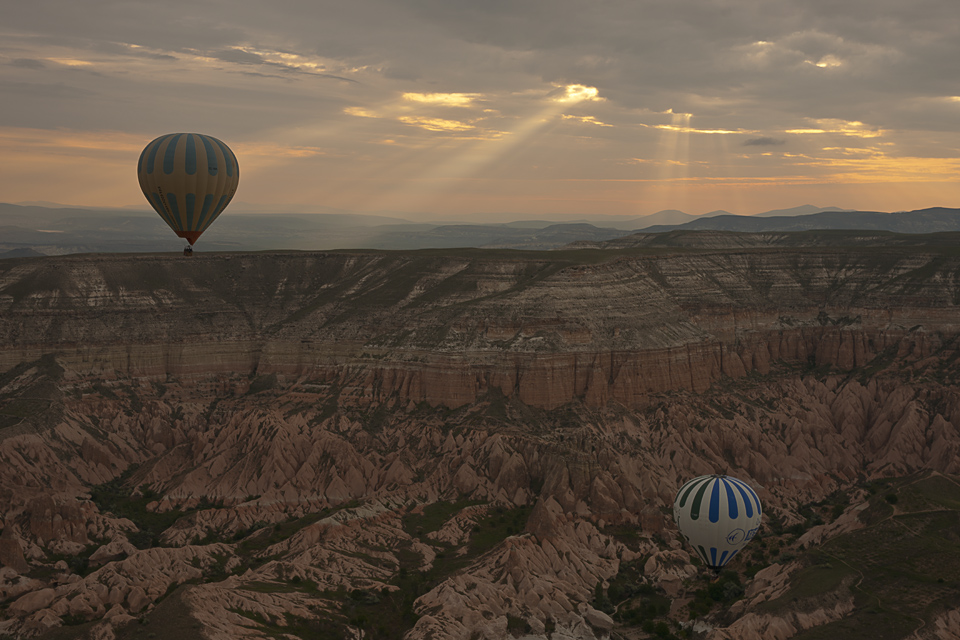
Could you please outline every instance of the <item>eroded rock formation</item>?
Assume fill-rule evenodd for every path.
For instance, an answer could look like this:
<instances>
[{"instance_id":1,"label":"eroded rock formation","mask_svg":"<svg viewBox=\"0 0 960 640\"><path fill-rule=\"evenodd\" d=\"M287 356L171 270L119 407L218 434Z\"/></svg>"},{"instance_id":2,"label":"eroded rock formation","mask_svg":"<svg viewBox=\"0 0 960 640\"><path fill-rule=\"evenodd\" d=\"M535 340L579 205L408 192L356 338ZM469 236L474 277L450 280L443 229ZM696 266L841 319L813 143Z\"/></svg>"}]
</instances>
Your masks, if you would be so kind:
<instances>
[{"instance_id":1,"label":"eroded rock formation","mask_svg":"<svg viewBox=\"0 0 960 640\"><path fill-rule=\"evenodd\" d=\"M806 533L771 538L779 553L816 548L832 538L864 528L875 509L869 492L851 493L827 522L808 528L804 509L874 479L928 471L960 475L960 400L955 369L959 259L934 252L707 250L513 255L351 254L78 257L0 262L0 500L4 515L0 543L0 634L28 637L71 624L93 637L121 637L171 597L207 638L255 637L335 623L345 636L385 637L392 626L415 638L500 638L519 633L558 637L601 637L619 624L600 596L631 571L682 613L701 574L677 538L668 507L684 478L725 471L750 481L781 529L802 525ZM847 618L857 606L845 592L806 609L767 612L802 567L763 550L741 601L697 632L712 638L790 637L800 630ZM957 629L955 612L944 611L928 627L943 637Z\"/></svg>"}]
</instances>

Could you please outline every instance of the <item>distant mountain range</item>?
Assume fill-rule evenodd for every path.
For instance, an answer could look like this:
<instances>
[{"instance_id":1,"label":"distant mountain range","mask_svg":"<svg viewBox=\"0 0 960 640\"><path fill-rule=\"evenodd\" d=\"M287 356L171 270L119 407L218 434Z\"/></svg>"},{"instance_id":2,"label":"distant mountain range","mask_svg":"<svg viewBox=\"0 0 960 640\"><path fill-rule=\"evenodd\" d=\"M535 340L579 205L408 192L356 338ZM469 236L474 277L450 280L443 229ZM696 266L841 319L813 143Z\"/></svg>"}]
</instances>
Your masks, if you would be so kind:
<instances>
[{"instance_id":1,"label":"distant mountain range","mask_svg":"<svg viewBox=\"0 0 960 640\"><path fill-rule=\"evenodd\" d=\"M694 230L711 230L745 232L804 231L817 229L878 230L902 233L918 234L960 230L960 209L936 207L906 212L824 211L802 215L749 216L721 215L707 218L703 217L678 225L656 225L645 228L643 232L656 233L679 229Z\"/></svg>"},{"instance_id":2,"label":"distant mountain range","mask_svg":"<svg viewBox=\"0 0 960 640\"><path fill-rule=\"evenodd\" d=\"M531 221L506 224L427 224L382 216L326 213L304 214L227 214L215 222L197 243L198 251L220 251L370 249L406 249L472 247L520 248L536 250L551 249L579 240L603 241L629 234L638 227L631 225L624 229L597 226L583 222L557 223L546 221ZM185 245L155 213L113 209L101 210L70 208L54 209L32 205L0 204L0 258L5 252L29 250L48 255L73 253L178 251Z\"/></svg>"},{"instance_id":3,"label":"distant mountain range","mask_svg":"<svg viewBox=\"0 0 960 640\"><path fill-rule=\"evenodd\" d=\"M600 244L629 236L635 232L656 233L679 229L754 232L842 229L882 230L913 234L960 230L960 209L936 208L894 213L853 211L808 205L742 217L718 210L697 217L674 209L639 217L587 216L556 216L558 220L522 220L483 223L483 218L502 219L503 214L471 214L459 221L415 222L399 217L341 212L256 214L228 212L207 231L197 244L198 251L321 250L356 248L395 250L403 249L471 247L549 250L577 242ZM0 203L0 258L74 253L179 251L184 244L152 211L66 207Z\"/></svg>"}]
</instances>

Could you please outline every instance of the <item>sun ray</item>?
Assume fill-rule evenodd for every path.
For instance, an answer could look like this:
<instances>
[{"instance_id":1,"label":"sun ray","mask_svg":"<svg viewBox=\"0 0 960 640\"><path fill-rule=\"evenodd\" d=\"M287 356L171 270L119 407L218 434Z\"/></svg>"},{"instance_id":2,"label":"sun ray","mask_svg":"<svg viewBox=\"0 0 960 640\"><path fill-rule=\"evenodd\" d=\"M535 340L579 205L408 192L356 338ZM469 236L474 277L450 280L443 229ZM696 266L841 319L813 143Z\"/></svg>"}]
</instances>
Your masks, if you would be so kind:
<instances>
[{"instance_id":1,"label":"sun ray","mask_svg":"<svg viewBox=\"0 0 960 640\"><path fill-rule=\"evenodd\" d=\"M720 180L730 180L736 178L734 168L731 162L732 156L729 149L728 136L714 136L715 152L716 161L714 166L718 168ZM732 205L728 203L726 206L732 209L731 213L742 214L745 210L745 205L743 197L743 190L735 188L726 190L727 202L732 201Z\"/></svg>"},{"instance_id":2,"label":"sun ray","mask_svg":"<svg viewBox=\"0 0 960 640\"><path fill-rule=\"evenodd\" d=\"M664 193L664 201L672 203L670 207L682 209L686 201L687 188L684 184L689 176L689 158L690 122L692 115L687 113L671 113L671 125L666 127L659 127L661 132L656 157L658 168L658 180Z\"/></svg>"},{"instance_id":3,"label":"sun ray","mask_svg":"<svg viewBox=\"0 0 960 640\"><path fill-rule=\"evenodd\" d=\"M387 192L370 204L375 208L387 202L402 202L406 208L429 208L456 188L460 182L474 176L495 163L520 145L529 141L540 133L564 111L572 105L587 101L602 101L596 88L577 84L561 86L555 95L549 96L542 107L534 113L520 121L516 126L501 136L464 142L455 152L444 157L442 161L433 163L429 169L421 172L397 188Z\"/></svg>"}]
</instances>

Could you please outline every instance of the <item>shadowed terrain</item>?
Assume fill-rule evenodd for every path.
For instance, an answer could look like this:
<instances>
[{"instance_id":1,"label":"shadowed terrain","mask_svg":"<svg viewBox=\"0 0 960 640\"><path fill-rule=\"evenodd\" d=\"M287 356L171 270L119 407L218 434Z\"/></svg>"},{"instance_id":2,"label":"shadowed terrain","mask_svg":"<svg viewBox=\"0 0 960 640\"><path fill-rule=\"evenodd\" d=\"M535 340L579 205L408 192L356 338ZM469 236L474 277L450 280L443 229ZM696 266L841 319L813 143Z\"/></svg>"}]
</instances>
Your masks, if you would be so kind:
<instances>
[{"instance_id":1,"label":"shadowed terrain","mask_svg":"<svg viewBox=\"0 0 960 640\"><path fill-rule=\"evenodd\" d=\"M0 495L4 516L0 545L0 635L59 637L302 637L435 638L574 637L673 638L953 637L960 628L960 538L960 446L957 350L960 256L950 238L835 233L764 236L713 233L652 235L637 247L539 252L494 250L97 256L0 260ZM714 581L682 544L669 514L675 491L690 476L730 472L756 488L766 508L760 536Z\"/></svg>"}]
</instances>

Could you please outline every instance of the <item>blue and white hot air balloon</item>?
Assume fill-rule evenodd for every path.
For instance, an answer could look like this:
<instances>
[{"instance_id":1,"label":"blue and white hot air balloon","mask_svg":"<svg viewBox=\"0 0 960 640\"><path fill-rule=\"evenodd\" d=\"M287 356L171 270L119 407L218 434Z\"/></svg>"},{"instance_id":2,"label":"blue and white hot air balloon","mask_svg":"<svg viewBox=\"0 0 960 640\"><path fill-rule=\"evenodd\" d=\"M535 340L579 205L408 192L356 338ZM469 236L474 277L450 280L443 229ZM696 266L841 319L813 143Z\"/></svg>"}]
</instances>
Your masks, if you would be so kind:
<instances>
[{"instance_id":1,"label":"blue and white hot air balloon","mask_svg":"<svg viewBox=\"0 0 960 640\"><path fill-rule=\"evenodd\" d=\"M705 475L693 479L684 484L678 492L674 504L674 518L679 530L704 562L717 573L756 535L761 521L761 503L755 491L743 481L724 475Z\"/></svg>"}]
</instances>

